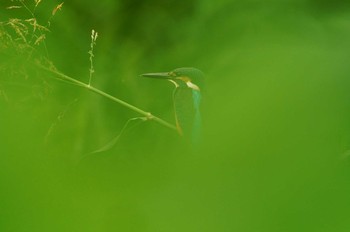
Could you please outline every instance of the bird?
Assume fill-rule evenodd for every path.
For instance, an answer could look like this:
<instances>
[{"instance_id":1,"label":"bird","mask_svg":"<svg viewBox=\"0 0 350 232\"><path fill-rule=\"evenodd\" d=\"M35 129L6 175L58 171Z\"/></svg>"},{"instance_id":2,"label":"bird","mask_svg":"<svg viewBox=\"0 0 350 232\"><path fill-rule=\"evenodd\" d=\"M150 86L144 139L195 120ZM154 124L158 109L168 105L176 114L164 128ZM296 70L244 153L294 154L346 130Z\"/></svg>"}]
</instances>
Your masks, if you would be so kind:
<instances>
[{"instance_id":1,"label":"bird","mask_svg":"<svg viewBox=\"0 0 350 232\"><path fill-rule=\"evenodd\" d=\"M185 67L181 68L177 68L169 72L150 73L146 73L141 75L143 77L160 79L167 80L171 82L176 86L173 92L173 104L175 116L176 127L179 134L184 137L189 138L194 145L198 145L200 141L201 127L201 118L200 107L202 99L201 91L203 86L204 80L204 76L203 72L196 68L190 67Z\"/></svg>"}]
</instances>

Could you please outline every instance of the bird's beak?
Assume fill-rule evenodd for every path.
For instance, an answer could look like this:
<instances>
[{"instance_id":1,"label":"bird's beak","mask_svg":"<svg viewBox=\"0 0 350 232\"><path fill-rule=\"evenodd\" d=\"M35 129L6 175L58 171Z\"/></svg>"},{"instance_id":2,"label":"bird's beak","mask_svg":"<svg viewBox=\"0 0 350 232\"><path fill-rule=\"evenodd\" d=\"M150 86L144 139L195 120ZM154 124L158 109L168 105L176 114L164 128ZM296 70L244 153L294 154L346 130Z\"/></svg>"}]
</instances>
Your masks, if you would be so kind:
<instances>
[{"instance_id":1,"label":"bird's beak","mask_svg":"<svg viewBox=\"0 0 350 232\"><path fill-rule=\"evenodd\" d=\"M150 73L142 74L139 76L151 78L164 79L173 79L173 75L172 77L168 72L164 72L160 73Z\"/></svg>"}]
</instances>

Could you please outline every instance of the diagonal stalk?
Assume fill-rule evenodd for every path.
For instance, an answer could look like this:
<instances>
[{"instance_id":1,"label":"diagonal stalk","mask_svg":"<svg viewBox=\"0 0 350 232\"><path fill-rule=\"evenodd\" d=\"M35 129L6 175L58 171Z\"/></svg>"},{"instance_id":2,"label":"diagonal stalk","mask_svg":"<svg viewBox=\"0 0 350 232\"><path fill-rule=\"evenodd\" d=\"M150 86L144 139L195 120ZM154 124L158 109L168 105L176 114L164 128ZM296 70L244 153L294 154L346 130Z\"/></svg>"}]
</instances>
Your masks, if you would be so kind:
<instances>
[{"instance_id":1,"label":"diagonal stalk","mask_svg":"<svg viewBox=\"0 0 350 232\"><path fill-rule=\"evenodd\" d=\"M37 64L38 67L55 75L61 80L70 82L71 83L87 89L93 92L109 99L123 106L144 116L149 120L152 120L162 125L174 130L178 129L173 125L167 122L160 118L153 115L149 112L142 110L137 107L130 104L113 96L102 91L90 85L84 83L66 75L57 71L43 66L39 64Z\"/></svg>"}]
</instances>

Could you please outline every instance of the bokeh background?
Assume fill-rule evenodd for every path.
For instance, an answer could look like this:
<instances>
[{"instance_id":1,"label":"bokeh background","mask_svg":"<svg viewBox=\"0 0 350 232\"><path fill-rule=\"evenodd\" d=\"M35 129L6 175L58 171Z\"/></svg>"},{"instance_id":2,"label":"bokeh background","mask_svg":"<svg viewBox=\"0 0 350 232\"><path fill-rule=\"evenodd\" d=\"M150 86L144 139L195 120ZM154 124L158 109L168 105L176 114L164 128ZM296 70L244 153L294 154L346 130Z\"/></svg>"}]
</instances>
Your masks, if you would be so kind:
<instances>
[{"instance_id":1,"label":"bokeh background","mask_svg":"<svg viewBox=\"0 0 350 232\"><path fill-rule=\"evenodd\" d=\"M166 71L181 67L197 67L206 74L202 108L203 120L203 140L199 149L194 151L173 131L154 122L132 123L111 150L91 155L85 155L99 148L119 134L127 121L140 115L107 99L81 88L53 79L52 75L37 68L26 59L21 58L21 52L1 50L0 79L0 231L175 231L265 231L292 232L296 231L339 232L350 230L350 168L349 164L350 134L350 64L350 5L347 1L303 0L288 1L236 0L167 1L103 0L82 1L72 0L66 2L50 21L50 32L46 33L45 48L43 42L36 48L40 54L49 58L58 70L81 81L87 82L89 77L89 54L91 29L96 30L99 34L95 48L93 85L102 90L173 123L172 94L173 86L168 82L139 78L140 73ZM0 21L4 22L10 18L26 19L33 17L23 8L10 10L5 7L21 3L7 0L0 3ZM62 2L43 0L34 11L39 23L45 25L55 7ZM25 4L33 10L34 1L25 0Z\"/></svg>"}]
</instances>

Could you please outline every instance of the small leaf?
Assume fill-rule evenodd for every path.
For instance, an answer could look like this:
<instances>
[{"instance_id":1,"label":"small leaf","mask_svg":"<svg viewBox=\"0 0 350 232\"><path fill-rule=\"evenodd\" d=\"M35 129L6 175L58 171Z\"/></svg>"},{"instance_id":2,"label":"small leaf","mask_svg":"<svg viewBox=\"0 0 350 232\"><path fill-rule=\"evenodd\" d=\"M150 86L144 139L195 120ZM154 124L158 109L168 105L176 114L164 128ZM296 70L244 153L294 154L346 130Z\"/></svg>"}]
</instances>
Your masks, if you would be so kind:
<instances>
[{"instance_id":1,"label":"small leaf","mask_svg":"<svg viewBox=\"0 0 350 232\"><path fill-rule=\"evenodd\" d=\"M34 43L34 45L39 45L41 41L45 40L46 37L45 34L42 34L42 35L38 37Z\"/></svg>"},{"instance_id":2,"label":"small leaf","mask_svg":"<svg viewBox=\"0 0 350 232\"><path fill-rule=\"evenodd\" d=\"M61 3L54 8L52 12L52 15L55 15L58 10L61 10L64 3L63 1L62 3Z\"/></svg>"},{"instance_id":3,"label":"small leaf","mask_svg":"<svg viewBox=\"0 0 350 232\"><path fill-rule=\"evenodd\" d=\"M5 8L10 10L13 9L19 9L23 7L21 6L8 6L10 7L7 7Z\"/></svg>"},{"instance_id":4,"label":"small leaf","mask_svg":"<svg viewBox=\"0 0 350 232\"><path fill-rule=\"evenodd\" d=\"M35 0L35 4L36 2L35 7L36 7L40 4L41 0Z\"/></svg>"}]
</instances>

